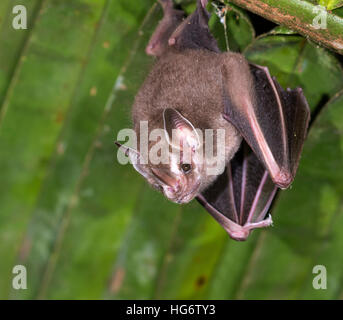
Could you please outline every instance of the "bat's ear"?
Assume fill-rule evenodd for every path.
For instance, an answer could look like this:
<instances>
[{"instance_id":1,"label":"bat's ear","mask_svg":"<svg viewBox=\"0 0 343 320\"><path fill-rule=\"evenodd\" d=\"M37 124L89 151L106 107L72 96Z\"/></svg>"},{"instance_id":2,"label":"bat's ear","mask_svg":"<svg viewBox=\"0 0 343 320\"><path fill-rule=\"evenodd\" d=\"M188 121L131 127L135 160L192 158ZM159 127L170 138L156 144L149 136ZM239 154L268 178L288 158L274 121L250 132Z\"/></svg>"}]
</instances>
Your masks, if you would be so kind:
<instances>
[{"instance_id":1,"label":"bat's ear","mask_svg":"<svg viewBox=\"0 0 343 320\"><path fill-rule=\"evenodd\" d=\"M129 157L131 163L136 171L142 175L143 177L147 178L149 175L146 171L141 162L141 157L140 152L134 149L123 145L116 141L115 140L115 144L124 152L125 156Z\"/></svg>"},{"instance_id":2,"label":"bat's ear","mask_svg":"<svg viewBox=\"0 0 343 320\"><path fill-rule=\"evenodd\" d=\"M182 149L186 144L194 150L198 149L200 146L200 139L198 134L196 130L190 121L184 117L176 110L172 108L168 108L163 111L164 126L166 137L169 144L178 149Z\"/></svg>"}]
</instances>

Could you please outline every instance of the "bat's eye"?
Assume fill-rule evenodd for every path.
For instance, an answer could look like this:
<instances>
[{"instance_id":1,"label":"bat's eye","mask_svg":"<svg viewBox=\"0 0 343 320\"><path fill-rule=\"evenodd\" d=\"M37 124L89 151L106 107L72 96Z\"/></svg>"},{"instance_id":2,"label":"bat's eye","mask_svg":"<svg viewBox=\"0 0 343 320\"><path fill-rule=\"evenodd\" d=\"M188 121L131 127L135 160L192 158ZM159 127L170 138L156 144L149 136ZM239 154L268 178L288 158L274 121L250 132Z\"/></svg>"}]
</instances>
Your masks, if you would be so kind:
<instances>
[{"instance_id":1,"label":"bat's eye","mask_svg":"<svg viewBox=\"0 0 343 320\"><path fill-rule=\"evenodd\" d=\"M182 172L183 171L185 173L189 173L192 169L192 168L191 164L185 164L187 163L181 165Z\"/></svg>"}]
</instances>

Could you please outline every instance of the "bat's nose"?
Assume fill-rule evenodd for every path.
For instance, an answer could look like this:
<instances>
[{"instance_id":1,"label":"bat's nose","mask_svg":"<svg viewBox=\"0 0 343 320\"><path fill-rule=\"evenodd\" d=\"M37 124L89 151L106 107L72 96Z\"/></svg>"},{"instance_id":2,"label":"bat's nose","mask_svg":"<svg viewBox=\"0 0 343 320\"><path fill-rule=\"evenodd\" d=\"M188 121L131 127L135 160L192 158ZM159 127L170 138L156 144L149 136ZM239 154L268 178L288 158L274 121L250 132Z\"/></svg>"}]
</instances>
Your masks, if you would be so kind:
<instances>
[{"instance_id":1,"label":"bat's nose","mask_svg":"<svg viewBox=\"0 0 343 320\"><path fill-rule=\"evenodd\" d=\"M182 190L180 189L182 189L181 184L179 180L176 181L176 182L169 186L168 187L169 191L170 191L175 194L179 194Z\"/></svg>"},{"instance_id":2,"label":"bat's nose","mask_svg":"<svg viewBox=\"0 0 343 320\"><path fill-rule=\"evenodd\" d=\"M178 201L180 203L187 203L191 201L196 195L198 191L201 184L201 183L200 179L190 190L184 190L181 185L180 189Z\"/></svg>"}]
</instances>

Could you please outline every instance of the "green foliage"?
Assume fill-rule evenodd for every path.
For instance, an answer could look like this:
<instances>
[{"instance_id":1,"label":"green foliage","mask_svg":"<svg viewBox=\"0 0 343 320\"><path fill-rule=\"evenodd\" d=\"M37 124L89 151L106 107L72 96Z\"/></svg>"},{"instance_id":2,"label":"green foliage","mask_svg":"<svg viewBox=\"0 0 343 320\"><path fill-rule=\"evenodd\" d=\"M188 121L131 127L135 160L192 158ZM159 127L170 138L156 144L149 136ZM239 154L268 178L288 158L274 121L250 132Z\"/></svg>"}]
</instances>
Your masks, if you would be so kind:
<instances>
[{"instance_id":1,"label":"green foliage","mask_svg":"<svg viewBox=\"0 0 343 320\"><path fill-rule=\"evenodd\" d=\"M343 1L341 0L306 0L311 3L317 5L322 5L320 6L326 7L327 10L333 10L339 8L343 6Z\"/></svg>"},{"instance_id":2,"label":"green foliage","mask_svg":"<svg viewBox=\"0 0 343 320\"><path fill-rule=\"evenodd\" d=\"M222 51L227 50L238 52L242 52L252 41L255 36L255 32L253 27L248 17L243 10L234 5L219 6L214 4L215 9L214 13L210 22L211 29L217 40L219 46Z\"/></svg>"},{"instance_id":3,"label":"green foliage","mask_svg":"<svg viewBox=\"0 0 343 320\"><path fill-rule=\"evenodd\" d=\"M343 73L340 64L332 54L301 37L279 28L256 39L253 28L245 13L230 5L224 26L216 16L211 19L211 27L222 48L226 47L225 32L231 50L243 52L250 61L267 66L284 87L302 86L313 111L326 98L330 100L315 121L307 140L297 176L291 189L281 192L273 211L275 227L264 230L256 230L245 243L231 241L224 230L195 202L182 206L171 203L149 188L143 180L131 167L118 165L113 142L119 129L130 127L130 109L134 96L154 61L145 55L145 46L161 15L161 11L154 1L100 0L28 1L29 29L16 31L11 28L12 5L20 1L7 0L0 3L0 173L0 298L54 298L75 299L214 298L220 299L235 298L341 298L343 271L340 264L343 222ZM28 290L11 290L12 269L15 264L24 264L28 271ZM312 286L312 267L317 264L326 265L328 272L328 290L314 290Z\"/></svg>"},{"instance_id":4,"label":"green foliage","mask_svg":"<svg viewBox=\"0 0 343 320\"><path fill-rule=\"evenodd\" d=\"M319 0L319 4L326 7L328 10L332 10L343 6L343 1L341 0Z\"/></svg>"}]
</instances>

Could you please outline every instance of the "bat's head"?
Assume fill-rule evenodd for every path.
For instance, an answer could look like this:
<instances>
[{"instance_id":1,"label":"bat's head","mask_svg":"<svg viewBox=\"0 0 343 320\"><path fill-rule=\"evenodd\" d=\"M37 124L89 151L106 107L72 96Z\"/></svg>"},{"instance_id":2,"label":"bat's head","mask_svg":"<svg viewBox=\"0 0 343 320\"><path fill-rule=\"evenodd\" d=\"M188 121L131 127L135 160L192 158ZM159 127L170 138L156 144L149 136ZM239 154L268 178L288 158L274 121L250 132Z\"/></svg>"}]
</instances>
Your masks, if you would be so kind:
<instances>
[{"instance_id":1,"label":"bat's head","mask_svg":"<svg viewBox=\"0 0 343 320\"><path fill-rule=\"evenodd\" d=\"M134 167L148 182L153 187L161 192L170 200L177 203L186 203L192 200L199 192L201 188L204 167L204 163L201 150L202 144L198 132L194 127L191 122L174 109L165 109L163 113L163 127L159 141L155 142L149 142L148 147L148 160L142 161L142 153L138 150L126 148L126 152L130 159Z\"/></svg>"}]
</instances>

